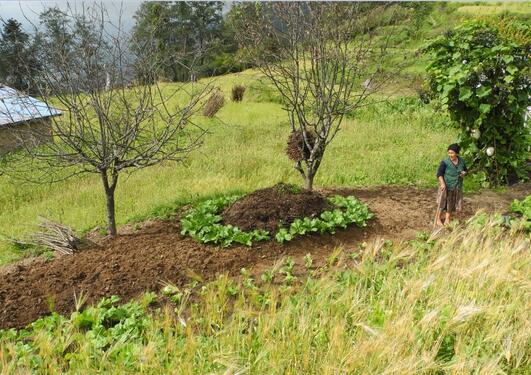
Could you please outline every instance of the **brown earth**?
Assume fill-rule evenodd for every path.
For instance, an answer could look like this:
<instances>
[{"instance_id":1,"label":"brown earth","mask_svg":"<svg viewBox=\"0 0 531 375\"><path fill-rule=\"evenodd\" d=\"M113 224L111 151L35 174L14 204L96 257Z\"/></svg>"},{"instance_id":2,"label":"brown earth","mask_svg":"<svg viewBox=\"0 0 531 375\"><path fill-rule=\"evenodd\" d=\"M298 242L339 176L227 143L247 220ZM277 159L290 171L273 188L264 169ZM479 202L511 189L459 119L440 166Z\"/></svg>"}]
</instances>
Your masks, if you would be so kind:
<instances>
[{"instance_id":1,"label":"brown earth","mask_svg":"<svg viewBox=\"0 0 531 375\"><path fill-rule=\"evenodd\" d=\"M223 223L232 225L246 231L257 229L263 229L268 231L274 235L280 226L288 227L296 218L309 217L315 217L324 211L331 208L324 195L318 192L304 190L298 191L292 186L280 183L272 187L258 190L239 199L225 209L222 213Z\"/></svg>"},{"instance_id":2,"label":"brown earth","mask_svg":"<svg viewBox=\"0 0 531 375\"><path fill-rule=\"evenodd\" d=\"M283 245L274 242L260 243L252 248L237 246L227 249L200 244L191 239L181 236L177 222L147 222L137 231L132 226L121 228L121 235L115 239L105 238L95 238L100 246L87 249L73 256L61 256L49 261L40 258L28 259L0 268L0 328L21 327L48 313L52 309L66 315L75 309L75 296L85 295L88 303L95 302L105 296L117 295L126 300L137 296L146 291L158 291L163 282L171 282L180 286L198 278L207 282L223 272L235 277L243 266L255 273L270 267L280 258L290 255L297 263L306 253L311 253L315 263L323 263L333 250L340 246L348 250L355 250L359 242L375 240L379 238L398 240L413 238L418 230L430 230L434 216L436 191L404 187L383 186L365 189L322 190L323 194L337 193L354 195L369 205L376 216L367 228L361 229L353 227L340 231L334 235L312 235L295 240ZM487 191L465 197L464 212L460 215L463 219L470 216L478 209L504 212L514 198L520 199L531 193L531 184L514 186L502 193Z\"/></svg>"}]
</instances>

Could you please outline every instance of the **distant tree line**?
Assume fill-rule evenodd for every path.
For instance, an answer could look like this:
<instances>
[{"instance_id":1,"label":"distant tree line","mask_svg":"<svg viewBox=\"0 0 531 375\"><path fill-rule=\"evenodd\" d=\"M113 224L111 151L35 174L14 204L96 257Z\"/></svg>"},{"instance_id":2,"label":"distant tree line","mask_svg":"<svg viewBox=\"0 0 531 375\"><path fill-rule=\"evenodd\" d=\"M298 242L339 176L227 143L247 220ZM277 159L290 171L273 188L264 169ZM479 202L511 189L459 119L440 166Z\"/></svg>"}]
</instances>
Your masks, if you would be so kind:
<instances>
[{"instance_id":1,"label":"distant tree line","mask_svg":"<svg viewBox=\"0 0 531 375\"><path fill-rule=\"evenodd\" d=\"M248 7L248 4L236 4L227 14L223 15L223 2L176 2L146 2L141 4L135 14L135 25L130 32L130 53L135 54L138 48L148 48L154 52L153 59L160 62L160 67L156 73L156 79L178 82L193 80L202 77L240 71L250 66L241 59L235 36L233 13L241 7ZM74 35L85 35L90 40L90 32L83 23L82 17L77 17L56 7L51 7L39 14L39 20L30 31L24 30L21 23L16 19L0 20L2 24L0 36L0 82L29 93L35 93L36 80L44 66L43 62L48 59L53 59L73 49Z\"/></svg>"},{"instance_id":2,"label":"distant tree line","mask_svg":"<svg viewBox=\"0 0 531 375\"><path fill-rule=\"evenodd\" d=\"M245 25L254 23L258 16L257 9L274 8L270 3L235 2L227 12L223 14L223 1L202 2L182 1L163 2L155 1L141 3L134 16L135 24L129 34L131 54L139 53L133 49L146 48L154 52L153 59L159 62L160 67L155 74L157 79L175 82L189 81L204 77L240 71L252 66L255 60L249 56L249 52L238 43L238 33L245 29ZM44 65L43 61L53 58L73 48L74 35L81 34L90 39L90 32L83 23L82 17L72 17L73 13L52 7L45 10L40 14L38 23L29 31L24 30L20 22L14 19L0 20L2 27L0 35L0 82L29 93L35 93L36 80ZM434 6L430 3L403 2L396 6L407 10L416 31L419 27ZM383 23L381 18L389 17L389 23L398 21L397 12L393 12L393 17L383 15L373 20L374 27ZM359 3L360 8L369 9L381 6L379 2ZM271 21L281 24L279 19ZM144 79L155 77L136 77Z\"/></svg>"}]
</instances>

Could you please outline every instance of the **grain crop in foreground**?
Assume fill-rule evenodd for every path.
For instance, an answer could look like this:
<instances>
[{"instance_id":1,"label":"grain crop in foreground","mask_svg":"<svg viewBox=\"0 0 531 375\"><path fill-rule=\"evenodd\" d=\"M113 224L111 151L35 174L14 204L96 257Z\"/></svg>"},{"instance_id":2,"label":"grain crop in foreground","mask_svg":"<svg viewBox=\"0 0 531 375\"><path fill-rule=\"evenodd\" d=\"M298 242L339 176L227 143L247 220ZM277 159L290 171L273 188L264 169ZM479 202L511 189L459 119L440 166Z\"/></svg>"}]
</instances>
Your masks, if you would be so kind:
<instances>
[{"instance_id":1,"label":"grain crop in foreground","mask_svg":"<svg viewBox=\"0 0 531 375\"><path fill-rule=\"evenodd\" d=\"M484 224L477 220L463 230L457 228L445 238L432 242L420 239L393 246L381 241L367 246L363 252L335 251L326 269L316 270L309 256L295 267L310 267L314 276L292 276L293 263L289 261L275 271L280 282L273 284L268 277L254 277L244 271L241 283L222 276L215 282L190 288L194 298L189 298L189 290L167 287L163 290L174 303L154 312L146 307L155 295L146 294L140 301L114 306L111 300L64 318L57 315L39 321L26 331L0 333L0 367L4 373L24 373L28 371L71 373L89 372L180 373L322 374L343 372L368 374L401 373L525 373L530 367L529 285L529 239L523 235L504 231L490 221Z\"/></svg>"}]
</instances>

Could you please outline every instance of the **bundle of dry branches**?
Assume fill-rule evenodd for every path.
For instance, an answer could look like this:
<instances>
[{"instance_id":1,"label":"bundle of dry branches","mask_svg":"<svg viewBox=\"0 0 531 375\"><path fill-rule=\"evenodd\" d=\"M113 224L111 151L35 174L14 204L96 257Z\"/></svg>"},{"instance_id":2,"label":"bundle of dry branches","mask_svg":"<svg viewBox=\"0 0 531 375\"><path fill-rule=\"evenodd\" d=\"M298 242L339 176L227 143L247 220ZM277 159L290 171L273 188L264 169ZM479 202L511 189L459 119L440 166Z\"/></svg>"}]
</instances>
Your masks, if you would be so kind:
<instances>
[{"instance_id":1,"label":"bundle of dry branches","mask_svg":"<svg viewBox=\"0 0 531 375\"><path fill-rule=\"evenodd\" d=\"M86 241L77 237L72 228L45 218L41 217L38 225L39 231L33 233L22 239L5 236L1 236L6 240L18 246L23 246L27 245L44 247L58 252L62 254L72 255L86 245Z\"/></svg>"},{"instance_id":2,"label":"bundle of dry branches","mask_svg":"<svg viewBox=\"0 0 531 375\"><path fill-rule=\"evenodd\" d=\"M224 97L222 93L218 90L218 91L213 92L206 102L206 103L203 110L203 115L207 117L212 117L223 107L224 103Z\"/></svg>"},{"instance_id":3,"label":"bundle of dry branches","mask_svg":"<svg viewBox=\"0 0 531 375\"><path fill-rule=\"evenodd\" d=\"M30 235L30 240L36 245L45 247L61 253L71 255L78 250L82 242L79 238L77 238L73 230L67 226L41 217L41 221L37 226L42 230Z\"/></svg>"},{"instance_id":4,"label":"bundle of dry branches","mask_svg":"<svg viewBox=\"0 0 531 375\"><path fill-rule=\"evenodd\" d=\"M246 87L238 84L238 85L233 86L231 91L232 101L235 102L241 102L243 99L244 94L246 90Z\"/></svg>"},{"instance_id":5,"label":"bundle of dry branches","mask_svg":"<svg viewBox=\"0 0 531 375\"><path fill-rule=\"evenodd\" d=\"M316 138L315 134L311 132L307 132L305 142L304 137L302 130L295 130L290 133L285 151L287 155L291 160L296 161L301 161L309 158L312 149L315 143Z\"/></svg>"}]
</instances>

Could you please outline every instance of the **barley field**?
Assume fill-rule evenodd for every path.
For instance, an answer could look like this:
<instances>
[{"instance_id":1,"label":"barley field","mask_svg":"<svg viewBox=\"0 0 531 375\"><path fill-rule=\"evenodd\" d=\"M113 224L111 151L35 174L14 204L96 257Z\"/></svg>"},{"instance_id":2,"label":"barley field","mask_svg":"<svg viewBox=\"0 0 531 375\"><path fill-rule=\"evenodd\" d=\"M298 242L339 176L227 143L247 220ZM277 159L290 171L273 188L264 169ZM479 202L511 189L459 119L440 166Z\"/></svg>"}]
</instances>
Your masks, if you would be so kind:
<instances>
[{"instance_id":1,"label":"barley field","mask_svg":"<svg viewBox=\"0 0 531 375\"><path fill-rule=\"evenodd\" d=\"M467 226L437 240L431 240L420 233L416 240L395 244L378 240L369 244L363 251L351 253L349 249L335 249L324 266L314 267L309 254L298 266L286 258L262 275L252 275L243 269L240 281L221 275L216 281L180 289L167 285L162 291L171 302L162 308L148 307L158 298L153 292L121 306L112 297L66 318L56 314L37 321L24 330L0 332L0 371L5 374L41 373L252 374L435 374L439 373L526 374L530 371L529 282L529 238L514 230L508 231L501 228L499 223L483 214L472 219ZM307 269L297 277L292 274L294 267ZM275 283L269 282L271 274L280 276ZM81 305L82 295L76 297Z\"/></svg>"}]
</instances>

